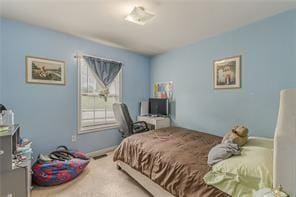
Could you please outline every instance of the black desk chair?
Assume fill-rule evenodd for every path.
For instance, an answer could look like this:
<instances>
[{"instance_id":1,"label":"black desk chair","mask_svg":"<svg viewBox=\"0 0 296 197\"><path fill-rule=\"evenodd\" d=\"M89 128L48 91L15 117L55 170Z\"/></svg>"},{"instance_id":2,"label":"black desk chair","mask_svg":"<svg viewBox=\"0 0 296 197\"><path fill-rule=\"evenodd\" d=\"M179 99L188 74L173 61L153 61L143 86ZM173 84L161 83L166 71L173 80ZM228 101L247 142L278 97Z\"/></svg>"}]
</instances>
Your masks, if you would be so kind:
<instances>
[{"instance_id":1,"label":"black desk chair","mask_svg":"<svg viewBox=\"0 0 296 197\"><path fill-rule=\"evenodd\" d=\"M5 106L1 104L0 105L0 113L5 110L7 110Z\"/></svg>"},{"instance_id":2,"label":"black desk chair","mask_svg":"<svg viewBox=\"0 0 296 197\"><path fill-rule=\"evenodd\" d=\"M147 123L143 121L133 122L130 116L127 106L123 103L114 103L113 106L113 111L116 119L120 126L120 128L119 130L124 138L136 133L144 132L149 130Z\"/></svg>"}]
</instances>

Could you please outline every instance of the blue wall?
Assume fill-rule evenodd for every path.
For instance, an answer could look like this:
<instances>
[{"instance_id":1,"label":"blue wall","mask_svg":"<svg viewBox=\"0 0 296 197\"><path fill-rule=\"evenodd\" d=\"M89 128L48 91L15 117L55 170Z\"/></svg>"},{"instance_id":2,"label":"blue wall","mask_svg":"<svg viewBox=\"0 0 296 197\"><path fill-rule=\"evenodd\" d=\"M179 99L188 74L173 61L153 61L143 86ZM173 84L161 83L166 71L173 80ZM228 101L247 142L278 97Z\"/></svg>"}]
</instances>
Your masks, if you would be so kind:
<instances>
[{"instance_id":1,"label":"blue wall","mask_svg":"<svg viewBox=\"0 0 296 197\"><path fill-rule=\"evenodd\" d=\"M293 31L294 39L294 53L293 58L294 56L294 62L292 66L294 69L295 70L291 73L296 73L296 21L295 19L293 24L294 28L294 33ZM296 81L296 77L293 77L294 81L293 82L295 85Z\"/></svg>"},{"instance_id":2,"label":"blue wall","mask_svg":"<svg viewBox=\"0 0 296 197\"><path fill-rule=\"evenodd\" d=\"M54 148L58 145L63 144L88 152L119 144L120 136L116 129L88 134L78 135L76 143L71 143L71 136L76 134L77 130L77 65L73 57L77 51L118 60L124 62L123 83L123 100L127 104L134 119L138 112L138 102L149 97L149 90L154 82L174 80L175 112L172 119L176 125L221 135L235 124L244 124L249 127L252 135L267 136L273 136L277 116L279 97L279 91L284 88L295 87L296 83L296 46L296 10L280 14L227 33L154 57L150 60L146 57L123 50L102 45L69 35L6 19L0 19L1 26L0 77L0 101L16 111L16 121L22 125L23 135L32 139L35 152L46 152ZM66 86L34 85L25 83L25 59L27 55L58 59L66 61ZM212 67L212 60L242 54L242 88L238 90L213 90Z\"/></svg>"},{"instance_id":3,"label":"blue wall","mask_svg":"<svg viewBox=\"0 0 296 197\"><path fill-rule=\"evenodd\" d=\"M3 78L2 73L3 75L2 69L3 65L2 50L2 43L1 45L2 41L2 35L1 37L2 31L1 32L2 26L2 19L0 16L0 105L2 102L2 90L3 82Z\"/></svg>"},{"instance_id":4,"label":"blue wall","mask_svg":"<svg viewBox=\"0 0 296 197\"><path fill-rule=\"evenodd\" d=\"M224 34L204 40L200 42L159 55L155 57L151 60L151 85L155 82L174 81L175 107L174 121L176 125L217 134L222 135L234 125L239 124L243 124L250 128L251 135L264 136L273 136L276 123L279 100L279 93L282 88L295 87L296 83L295 77L296 57L295 49L296 43L296 11L292 10L266 19ZM233 90L213 90L213 60L235 55L242 55L242 88Z\"/></svg>"},{"instance_id":5,"label":"blue wall","mask_svg":"<svg viewBox=\"0 0 296 197\"><path fill-rule=\"evenodd\" d=\"M71 136L77 134L77 65L73 55L78 51L102 57L118 60L124 62L123 73L123 101L126 102L134 119L138 113L138 102L149 97L150 76L149 59L143 56L120 49L105 46L72 36L38 27L6 19L2 19L2 25L1 36L3 40L1 44L2 50L2 62L5 66L1 69L1 83L4 82L3 87L3 103L15 111L16 121L22 126L23 136L30 138L33 142L33 147L36 152L46 152L53 149L58 145L64 144L88 152L115 145L120 142L120 136L117 130L110 130L80 135L78 135L76 144L71 142ZM34 85L25 83L25 55L64 60L66 63L66 86L52 85Z\"/></svg>"}]
</instances>

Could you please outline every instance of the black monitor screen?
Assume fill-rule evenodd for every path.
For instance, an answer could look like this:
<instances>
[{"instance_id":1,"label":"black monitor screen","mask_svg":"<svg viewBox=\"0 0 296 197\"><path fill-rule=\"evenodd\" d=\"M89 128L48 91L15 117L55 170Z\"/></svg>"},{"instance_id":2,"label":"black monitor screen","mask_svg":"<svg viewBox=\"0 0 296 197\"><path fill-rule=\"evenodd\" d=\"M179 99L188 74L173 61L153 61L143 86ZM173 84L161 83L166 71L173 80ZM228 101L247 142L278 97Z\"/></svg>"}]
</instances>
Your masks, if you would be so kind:
<instances>
[{"instance_id":1,"label":"black monitor screen","mask_svg":"<svg viewBox=\"0 0 296 197\"><path fill-rule=\"evenodd\" d=\"M149 114L152 115L168 115L168 100L166 99L150 98L149 101Z\"/></svg>"}]
</instances>

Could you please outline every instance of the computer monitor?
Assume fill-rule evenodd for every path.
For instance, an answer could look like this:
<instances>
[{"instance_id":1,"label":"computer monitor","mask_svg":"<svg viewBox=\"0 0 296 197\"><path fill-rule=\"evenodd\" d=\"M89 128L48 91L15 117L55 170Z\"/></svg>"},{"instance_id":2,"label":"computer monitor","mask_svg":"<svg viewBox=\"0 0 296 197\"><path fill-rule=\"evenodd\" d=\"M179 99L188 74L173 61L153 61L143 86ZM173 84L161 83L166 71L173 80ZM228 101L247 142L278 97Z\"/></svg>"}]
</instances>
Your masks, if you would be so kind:
<instances>
[{"instance_id":1,"label":"computer monitor","mask_svg":"<svg viewBox=\"0 0 296 197\"><path fill-rule=\"evenodd\" d=\"M167 116L169 112L168 111L168 99L156 98L150 98L149 101L149 115L163 116Z\"/></svg>"}]
</instances>

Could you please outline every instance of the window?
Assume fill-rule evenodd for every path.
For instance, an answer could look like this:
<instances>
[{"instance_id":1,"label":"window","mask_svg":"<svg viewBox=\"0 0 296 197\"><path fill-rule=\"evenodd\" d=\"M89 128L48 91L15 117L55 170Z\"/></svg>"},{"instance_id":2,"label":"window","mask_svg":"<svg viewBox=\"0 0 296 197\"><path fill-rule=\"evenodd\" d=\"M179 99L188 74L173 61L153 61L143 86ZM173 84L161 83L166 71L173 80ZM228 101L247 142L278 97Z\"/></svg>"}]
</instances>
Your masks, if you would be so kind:
<instances>
[{"instance_id":1,"label":"window","mask_svg":"<svg viewBox=\"0 0 296 197\"><path fill-rule=\"evenodd\" d=\"M109 89L109 94L106 102L103 97L99 96L99 92L104 88L101 84L97 82L91 70L83 58L79 58L78 64L79 68L79 115L79 133L83 133L119 127L115 119L114 114L112 108L112 103L121 101L121 85L122 71L119 73L112 83Z\"/></svg>"}]
</instances>

